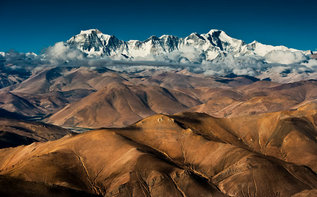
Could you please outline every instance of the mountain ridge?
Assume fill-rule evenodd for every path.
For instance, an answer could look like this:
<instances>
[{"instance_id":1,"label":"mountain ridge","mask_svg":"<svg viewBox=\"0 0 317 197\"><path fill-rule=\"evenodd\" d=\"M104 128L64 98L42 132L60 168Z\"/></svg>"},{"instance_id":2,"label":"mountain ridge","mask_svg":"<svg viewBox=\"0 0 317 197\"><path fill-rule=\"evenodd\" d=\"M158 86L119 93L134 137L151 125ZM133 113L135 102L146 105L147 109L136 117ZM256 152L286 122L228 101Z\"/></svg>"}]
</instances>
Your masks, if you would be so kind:
<instances>
[{"instance_id":1,"label":"mountain ridge","mask_svg":"<svg viewBox=\"0 0 317 197\"><path fill-rule=\"evenodd\" d=\"M113 70L123 72L138 72L146 70L181 70L185 69L192 73L202 73L208 76L225 76L232 73L236 75L247 75L261 79L269 78L273 81L285 83L317 78L317 61L313 57L311 51L306 51L289 48L285 46L273 46L254 41L250 43L246 43L242 40L230 37L227 33L221 30L213 29L206 33L192 33L186 37L182 38L173 35L151 36L144 41L136 40L123 41L112 35L104 34L100 31L96 29L90 29L88 30L83 30L78 34L65 41L58 42L44 50L41 54L37 55L33 53L18 53L13 51L5 53L0 52L0 73L3 77L0 85L5 86L18 83L30 75L31 71L40 69L44 67L53 66L63 67L67 66L74 67L78 66L91 67L106 67ZM6 73L15 71L19 70L20 75L17 74L10 76Z\"/></svg>"},{"instance_id":2,"label":"mountain ridge","mask_svg":"<svg viewBox=\"0 0 317 197\"><path fill-rule=\"evenodd\" d=\"M302 52L299 50L293 49L282 46L265 45L256 41L246 44L244 41L230 37L224 31L216 29L211 29L207 34L199 34L195 32L184 38L180 38L172 35L163 35L159 37L153 35L143 41L135 40L124 41L119 39L113 35L104 34L96 28L82 31L65 42L65 44L69 45L78 49L90 56L117 56L123 55L125 58L128 57L132 59L139 57L144 57L147 55L155 55L164 53L168 53L179 50L182 51L184 47L193 45L194 48L201 48L205 53L206 61L211 61L219 57L225 56L227 53L232 52L236 55L255 55L264 56L271 51L276 50L295 52ZM303 54L308 55L308 51L302 51ZM145 53L141 55L138 50L139 50ZM192 63L192 59L189 59Z\"/></svg>"}]
</instances>

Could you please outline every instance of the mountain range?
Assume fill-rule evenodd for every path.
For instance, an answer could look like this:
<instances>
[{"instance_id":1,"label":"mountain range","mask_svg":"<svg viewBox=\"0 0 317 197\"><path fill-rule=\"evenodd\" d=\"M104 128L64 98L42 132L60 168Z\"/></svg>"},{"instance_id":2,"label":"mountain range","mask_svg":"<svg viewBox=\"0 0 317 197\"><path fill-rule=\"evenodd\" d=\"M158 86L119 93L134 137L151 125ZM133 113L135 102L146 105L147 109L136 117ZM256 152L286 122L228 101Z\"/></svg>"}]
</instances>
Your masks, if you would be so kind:
<instances>
[{"instance_id":1,"label":"mountain range","mask_svg":"<svg viewBox=\"0 0 317 197\"><path fill-rule=\"evenodd\" d=\"M74 36L64 44L77 49L78 49L90 57L107 56L117 59L127 58L128 59L136 59L145 60L153 58L153 60L159 59L184 63L201 63L204 61L211 61L223 58L229 55L234 57L247 56L255 56L266 57L267 62L282 63L287 64L299 62L306 59L305 55L309 55L308 51L302 51L281 46L275 46L265 45L255 41L249 44L247 44L240 40L232 38L223 31L214 29L205 34L193 33L184 38L180 38L170 35L164 35L159 37L155 36L150 37L144 41L135 40L125 41L120 40L114 36L104 34L95 28L90 30L81 31L80 34ZM270 53L272 56L274 52L280 52L291 53L298 57L295 59L287 59L287 61L270 59Z\"/></svg>"},{"instance_id":2,"label":"mountain range","mask_svg":"<svg viewBox=\"0 0 317 197\"><path fill-rule=\"evenodd\" d=\"M263 80L248 76L228 75L223 77L207 76L186 71L168 71L160 70L144 71L135 73L119 72L103 68L73 67L49 67L33 73L30 77L20 83L0 89L0 108L36 119L43 120L49 123L71 128L78 127L90 128L107 127L119 127L126 126L146 117L157 113L172 114L183 111L204 112L216 117L230 117L244 115L248 115L292 109L311 101L317 99L317 85L316 80L301 81L286 84Z\"/></svg>"},{"instance_id":3,"label":"mountain range","mask_svg":"<svg viewBox=\"0 0 317 197\"><path fill-rule=\"evenodd\" d=\"M248 44L240 40L232 38L221 30L212 30L205 34L193 33L184 38L169 35L153 36L144 41L123 41L94 29L82 31L66 41L57 43L40 53L0 52L0 196L145 196L209 196L304 197L317 196L317 61L311 51L303 51L280 46L265 45L255 41Z\"/></svg>"},{"instance_id":4,"label":"mountain range","mask_svg":"<svg viewBox=\"0 0 317 197\"><path fill-rule=\"evenodd\" d=\"M212 29L208 33L204 34L193 33L183 39L172 35L152 36L143 41L135 40L123 41L112 35L104 34L96 29L83 30L83 31L64 42L59 42L52 46L47 48L42 54L37 55L34 53L1 52L0 55L2 64L9 65L7 69L17 69L26 65L32 68L40 66L75 66L104 67L119 71L126 71L133 72L148 69L181 70L186 69L191 72L196 73L202 73L206 75L212 75L223 76L232 73L239 75L247 75L257 77L261 79L269 78L274 81L283 82L292 82L304 79L309 79L316 78L317 61L311 55L312 51L305 51L288 48L284 46L275 46L263 44L256 41L247 44L244 41L230 37L224 31ZM11 80L21 80L15 76L14 79L6 80L2 80L1 84L6 84L15 83Z\"/></svg>"}]
</instances>

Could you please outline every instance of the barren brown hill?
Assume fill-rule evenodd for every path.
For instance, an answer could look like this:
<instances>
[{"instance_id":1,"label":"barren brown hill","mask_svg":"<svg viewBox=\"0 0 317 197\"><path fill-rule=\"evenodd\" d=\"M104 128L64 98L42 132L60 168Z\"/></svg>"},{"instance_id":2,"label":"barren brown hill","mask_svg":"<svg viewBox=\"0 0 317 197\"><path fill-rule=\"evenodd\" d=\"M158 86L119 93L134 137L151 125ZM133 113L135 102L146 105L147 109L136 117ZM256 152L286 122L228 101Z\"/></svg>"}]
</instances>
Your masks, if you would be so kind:
<instances>
[{"instance_id":1,"label":"barren brown hill","mask_svg":"<svg viewBox=\"0 0 317 197\"><path fill-rule=\"evenodd\" d=\"M183 119L180 115L174 117L185 127L189 127L193 129L201 135L211 139L220 139L224 136L229 136L225 142L238 145L239 146L246 146L246 148L255 152L274 157L284 161L307 166L316 172L317 172L317 106L316 102L310 102L300 107L296 110L267 113L256 115L235 117L233 118L215 118L208 116L193 119L189 119L185 116Z\"/></svg>"},{"instance_id":2,"label":"barren brown hill","mask_svg":"<svg viewBox=\"0 0 317 197\"><path fill-rule=\"evenodd\" d=\"M0 90L0 107L10 111L20 113L29 116L40 116L44 117L56 112L68 104L79 100L80 99L85 97L100 88L103 88L107 83L114 82L121 82L125 80L115 72L111 72L104 68L94 69L83 67L78 68L70 67L50 67L33 73L30 77L21 83L4 88ZM22 101L24 105L21 104Z\"/></svg>"},{"instance_id":3,"label":"barren brown hill","mask_svg":"<svg viewBox=\"0 0 317 197\"><path fill-rule=\"evenodd\" d=\"M115 83L138 87L138 86L161 87L170 90L176 91L175 96L182 94L186 95L200 101L198 105L205 101L203 93L208 90L212 91L212 88L230 88L254 83L254 79L247 77L210 77L199 74L194 74L187 71L146 71L133 73L117 72L101 67L96 68L80 67L44 67L33 70L33 74L23 81L1 89L0 90L1 97L0 98L0 107L10 111L20 113L24 115L44 118L60 110L68 104L74 103L94 92L106 88L107 84ZM14 99L6 99L13 95L17 98ZM21 102L27 103L28 106L21 106ZM167 110L162 112L169 113Z\"/></svg>"},{"instance_id":4,"label":"barren brown hill","mask_svg":"<svg viewBox=\"0 0 317 197\"><path fill-rule=\"evenodd\" d=\"M27 115L25 116L42 114L44 113L43 111L39 109L26 99L16 95L8 91L0 91L0 103L1 109L3 109L12 112L16 112L22 115Z\"/></svg>"},{"instance_id":5,"label":"barren brown hill","mask_svg":"<svg viewBox=\"0 0 317 197\"><path fill-rule=\"evenodd\" d=\"M266 81L261 81L251 82L250 80L242 78L234 79L225 79L236 84L231 86L226 83L217 82L221 79L209 78L199 78L199 75L193 76L188 76L177 73L160 73L151 77L143 78L131 79L125 83L121 83L115 82L106 84L105 87L76 102L72 103L51 116L47 121L54 124L62 126L74 126L95 128L98 127L116 127L125 126L155 113L171 114L184 111L203 112L216 117L232 117L281 111L282 110L295 109L299 106L307 102L317 99L317 82L313 80L293 83L289 84L282 84ZM177 79L177 83L172 79Z\"/></svg>"},{"instance_id":6,"label":"barren brown hill","mask_svg":"<svg viewBox=\"0 0 317 197\"><path fill-rule=\"evenodd\" d=\"M142 85L134 86L117 83L109 83L106 87L86 97L78 102L69 105L49 118L48 122L59 125L67 126L90 127L117 127L131 124L141 119L156 113L167 113L172 114L187 109L200 103L199 100L193 98L181 92L170 90L157 86L151 86L147 87Z\"/></svg>"},{"instance_id":7,"label":"barren brown hill","mask_svg":"<svg viewBox=\"0 0 317 197\"><path fill-rule=\"evenodd\" d=\"M57 126L39 122L24 120L27 118L15 113L10 112L0 109L0 148L12 147L22 145L26 145L30 144L34 142L43 142L51 140L55 140L63 137L66 135L74 134L71 131Z\"/></svg>"},{"instance_id":8,"label":"barren brown hill","mask_svg":"<svg viewBox=\"0 0 317 197\"><path fill-rule=\"evenodd\" d=\"M295 109L304 103L317 99L317 80L310 80L308 81L304 81L286 84L279 84L271 82L259 81L248 85L237 87L233 89L227 89L221 88L213 91L208 89L209 95L202 104L194 107L187 111L202 112L218 117L231 117L280 111L291 109Z\"/></svg>"},{"instance_id":9,"label":"barren brown hill","mask_svg":"<svg viewBox=\"0 0 317 197\"><path fill-rule=\"evenodd\" d=\"M212 77L199 74L194 74L184 70L180 71L146 71L133 73L117 72L105 68L69 67L49 67L33 73L30 77L21 83L0 89L0 108L19 113L23 115L36 117L48 120L51 123L63 126L74 126L95 128L100 127L110 127L125 126L155 113L171 114L184 111L203 112L216 117L232 117L244 115L265 113L291 109L295 109L304 103L317 99L317 84L316 80L303 81L285 84L267 81L260 81L254 77L231 75L223 77Z\"/></svg>"},{"instance_id":10,"label":"barren brown hill","mask_svg":"<svg viewBox=\"0 0 317 197\"><path fill-rule=\"evenodd\" d=\"M91 131L74 136L67 136L59 140L0 150L0 174L7 179L12 178L24 181L40 183L49 186L56 185L78 191L106 196L277 196L304 196L316 194L317 185L316 164L316 117L317 112L315 103L308 103L296 110L225 119L216 118L200 113L184 113L177 115L154 115L140 121L129 127L118 129L103 129Z\"/></svg>"}]
</instances>

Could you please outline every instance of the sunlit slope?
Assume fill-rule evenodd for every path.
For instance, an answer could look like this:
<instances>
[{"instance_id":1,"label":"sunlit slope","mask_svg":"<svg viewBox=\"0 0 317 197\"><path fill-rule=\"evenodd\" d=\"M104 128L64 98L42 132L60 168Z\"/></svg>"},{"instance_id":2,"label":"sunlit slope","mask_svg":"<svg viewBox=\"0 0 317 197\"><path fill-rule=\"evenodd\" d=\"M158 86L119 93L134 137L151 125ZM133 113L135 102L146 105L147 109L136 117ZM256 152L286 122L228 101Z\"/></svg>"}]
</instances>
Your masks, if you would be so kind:
<instances>
[{"instance_id":1,"label":"sunlit slope","mask_svg":"<svg viewBox=\"0 0 317 197\"><path fill-rule=\"evenodd\" d=\"M307 193L314 193L317 188L316 164L316 108L314 103L309 103L294 111L288 111L226 119L214 118L206 114L196 113L185 113L177 115L154 115L144 119L128 127L120 129L104 129L91 131L73 136L67 136L59 140L43 143L34 143L30 145L0 150L0 175L46 184L62 186L70 189L108 196L224 196L290 196L296 194L301 197Z\"/></svg>"}]
</instances>

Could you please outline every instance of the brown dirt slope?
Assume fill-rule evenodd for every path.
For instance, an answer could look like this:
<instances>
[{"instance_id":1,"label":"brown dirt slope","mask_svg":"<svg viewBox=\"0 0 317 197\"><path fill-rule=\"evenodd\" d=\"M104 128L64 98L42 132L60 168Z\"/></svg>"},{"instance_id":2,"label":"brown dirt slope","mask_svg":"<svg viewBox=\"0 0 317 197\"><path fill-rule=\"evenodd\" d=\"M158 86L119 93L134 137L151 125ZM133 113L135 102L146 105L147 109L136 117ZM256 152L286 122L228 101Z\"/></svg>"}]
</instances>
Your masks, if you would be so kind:
<instances>
[{"instance_id":1,"label":"brown dirt slope","mask_svg":"<svg viewBox=\"0 0 317 197\"><path fill-rule=\"evenodd\" d=\"M117 83L110 83L104 88L94 93L75 103L69 105L53 115L48 120L48 122L59 125L66 126L91 127L91 128L106 127L118 127L131 124L141 119L157 113L165 113L172 114L187 109L192 106L200 104L199 100L191 97L181 92L170 90L157 86L149 86L149 87L141 85L137 86L128 85Z\"/></svg>"},{"instance_id":2,"label":"brown dirt slope","mask_svg":"<svg viewBox=\"0 0 317 197\"><path fill-rule=\"evenodd\" d=\"M218 79L199 76L190 76L173 73L162 73L150 77L132 78L127 77L127 81L123 82L110 82L96 92L76 102L71 103L47 119L47 122L62 126L73 126L94 128L103 127L117 127L126 126L156 113L171 114L184 111L201 112L217 117L234 117L296 109L300 106L306 103L317 99L317 81L312 80L286 84L280 84L267 81L245 82L241 82L240 78L231 79L231 83L220 83Z\"/></svg>"},{"instance_id":3,"label":"brown dirt slope","mask_svg":"<svg viewBox=\"0 0 317 197\"><path fill-rule=\"evenodd\" d=\"M313 194L317 188L316 161L316 110L314 103L309 103L294 111L289 111L226 119L214 118L206 114L196 113L185 113L177 115L154 115L144 119L128 127L120 129L103 129L91 131L74 136L68 136L55 141L42 143L34 143L30 145L4 149L0 149L0 175L22 180L64 187L74 190L107 196L289 196L296 195L300 196Z\"/></svg>"}]
</instances>

